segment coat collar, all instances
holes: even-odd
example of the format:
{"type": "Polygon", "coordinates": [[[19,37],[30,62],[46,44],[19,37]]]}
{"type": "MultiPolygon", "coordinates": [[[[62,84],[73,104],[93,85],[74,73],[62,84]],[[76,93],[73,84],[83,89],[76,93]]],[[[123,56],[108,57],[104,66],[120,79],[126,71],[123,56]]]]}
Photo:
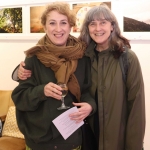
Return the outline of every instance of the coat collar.
{"type": "Polygon", "coordinates": [[[96,43],[92,40],[90,44],[88,46],[85,52],[85,55],[89,57],[90,57],[91,61],[93,61],[95,56],[94,48],[96,47],[96,43]]]}
{"type": "Polygon", "coordinates": [[[91,41],[91,42],[88,46],[85,52],[85,55],[88,57],[90,57],[92,64],[92,66],[97,73],[97,61],[96,56],[94,51],[96,44],[94,41],[91,41]]]}
{"type": "MultiPolygon", "coordinates": [[[[90,44],[88,46],[85,52],[85,55],[89,57],[90,57],[90,58],[92,62],[95,56],[96,58],[94,50],[96,47],[96,43],[92,40],[90,44]]],[[[112,52],[112,50],[113,49],[109,48],[106,50],[101,52],[101,54],[104,53],[112,52]]]]}

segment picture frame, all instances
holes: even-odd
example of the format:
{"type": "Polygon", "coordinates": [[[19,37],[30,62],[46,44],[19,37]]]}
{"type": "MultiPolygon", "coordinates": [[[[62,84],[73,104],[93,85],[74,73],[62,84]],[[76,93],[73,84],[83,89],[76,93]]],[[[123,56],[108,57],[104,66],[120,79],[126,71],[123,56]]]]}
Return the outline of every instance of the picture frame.
{"type": "Polygon", "coordinates": [[[112,10],[114,13],[118,21],[121,31],[122,35],[129,39],[130,40],[150,40],[150,19],[149,20],[147,19],[150,18],[150,11],[149,9],[150,3],[149,1],[145,0],[144,2],[142,1],[116,1],[112,3],[112,10]],[[147,24],[148,27],[149,25],[149,29],[139,29],[137,28],[143,26],[141,25],[143,24],[147,24]],[[125,26],[129,26],[133,31],[125,31],[125,26]],[[129,23],[124,22],[126,21],[124,18],[127,18],[127,21],[129,23]],[[149,22],[148,24],[148,20],[149,22]],[[148,15],[145,15],[146,14],[148,15]],[[130,20],[132,21],[129,21],[130,20]],[[136,30],[137,29],[137,32],[136,30]]]}

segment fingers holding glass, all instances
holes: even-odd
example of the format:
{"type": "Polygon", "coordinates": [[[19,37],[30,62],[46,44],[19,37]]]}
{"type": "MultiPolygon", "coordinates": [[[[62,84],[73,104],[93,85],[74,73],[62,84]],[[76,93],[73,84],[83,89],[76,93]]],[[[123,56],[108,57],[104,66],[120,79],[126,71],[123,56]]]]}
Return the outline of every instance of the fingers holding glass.
{"type": "Polygon", "coordinates": [[[68,92],[68,88],[66,84],[64,83],[60,83],[56,84],[58,85],[63,89],[61,90],[62,94],[61,99],[62,103],[60,107],[56,109],[60,110],[65,109],[71,108],[69,107],[71,106],[66,106],[64,102],[64,98],[67,94],[68,92]]]}
{"type": "Polygon", "coordinates": [[[57,108],[58,110],[67,109],[71,107],[69,106],[65,106],[64,99],[65,95],[66,96],[68,92],[68,87],[65,85],[67,84],[61,83],[56,84],[51,82],[49,83],[46,85],[45,84],[44,91],[45,96],[50,97],[52,97],[56,99],[61,100],[62,104],[59,108],[57,108]]]}
{"type": "Polygon", "coordinates": [[[49,82],[46,86],[45,84],[44,90],[44,94],[48,97],[52,97],[58,100],[62,99],[61,98],[62,92],[61,91],[61,87],[58,86],[58,85],[51,82],[49,82]]]}

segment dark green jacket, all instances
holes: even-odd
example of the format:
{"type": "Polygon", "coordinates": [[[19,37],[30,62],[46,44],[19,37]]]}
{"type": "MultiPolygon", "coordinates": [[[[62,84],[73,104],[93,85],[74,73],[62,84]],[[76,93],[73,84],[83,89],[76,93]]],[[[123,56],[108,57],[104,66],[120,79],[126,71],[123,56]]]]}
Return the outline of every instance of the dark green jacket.
{"type": "Polygon", "coordinates": [[[119,62],[119,60],[114,58],[110,49],[98,53],[97,59],[94,50],[95,44],[96,43],[92,42],[87,49],[86,56],[89,56],[91,60],[92,84],[90,91],[92,96],[94,97],[97,89],[98,104],[99,124],[100,129],[99,138],[99,150],[142,150],[143,141],[145,130],[145,104],[144,87],[142,74],[140,65],[138,59],[136,55],[133,51],[129,50],[128,55],[129,62],[129,66],[126,86],[123,80],[122,73],[119,62]],[[127,95],[126,92],[126,87],[127,89],[127,95]]]}
{"type": "MultiPolygon", "coordinates": [[[[16,107],[16,113],[17,121],[19,128],[24,135],[25,139],[27,145],[34,150],[54,150],[57,146],[57,150],[70,150],[77,147],[77,146],[81,145],[82,139],[82,135],[81,128],[72,134],[68,139],[64,140],[52,122],[55,118],[66,110],[61,111],[56,109],[61,106],[61,101],[55,99],[51,97],[46,97],[44,94],[44,86],[50,82],[57,83],[54,73],[51,69],[46,67],[38,60],[36,56],[25,59],[26,69],[32,70],[32,76],[26,80],[22,81],[19,81],[19,85],[13,90],[12,97],[16,107]]],[[[87,89],[91,84],[90,79],[91,81],[90,72],[90,60],[86,57],[81,58],[83,59],[79,59],[77,68],[75,74],[78,80],[82,94],[81,99],[82,102],[88,102],[93,108],[93,112],[95,111],[96,107],[94,99],[92,99],[87,89]]],[[[72,103],[77,101],[75,97],[69,91],[66,97],[65,96],[65,101],[66,105],[73,107],[72,103]]]]}

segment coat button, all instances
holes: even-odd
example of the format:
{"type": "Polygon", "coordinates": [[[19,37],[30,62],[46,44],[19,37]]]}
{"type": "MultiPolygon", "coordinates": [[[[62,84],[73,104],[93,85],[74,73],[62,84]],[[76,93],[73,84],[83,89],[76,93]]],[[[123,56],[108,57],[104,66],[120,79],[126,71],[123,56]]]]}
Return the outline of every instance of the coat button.
{"type": "Polygon", "coordinates": [[[54,146],[54,149],[57,149],[57,146],[54,146]]]}

